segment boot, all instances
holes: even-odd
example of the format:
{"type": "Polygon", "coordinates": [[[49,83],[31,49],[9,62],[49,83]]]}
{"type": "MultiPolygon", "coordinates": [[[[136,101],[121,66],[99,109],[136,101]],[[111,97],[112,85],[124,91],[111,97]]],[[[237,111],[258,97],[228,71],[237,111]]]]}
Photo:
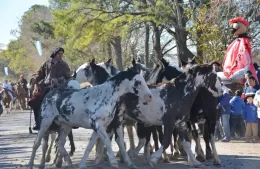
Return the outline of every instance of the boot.
{"type": "Polygon", "coordinates": [[[38,131],[40,128],[39,122],[38,124],[37,121],[34,125],[33,130],[34,130],[38,131]]]}

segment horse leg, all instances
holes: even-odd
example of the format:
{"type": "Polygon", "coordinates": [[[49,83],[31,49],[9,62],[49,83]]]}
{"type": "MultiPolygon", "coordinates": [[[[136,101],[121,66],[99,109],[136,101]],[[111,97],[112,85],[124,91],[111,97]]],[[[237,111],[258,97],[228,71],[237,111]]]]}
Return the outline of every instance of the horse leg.
{"type": "Polygon", "coordinates": [[[123,156],[123,160],[128,164],[128,168],[136,168],[136,166],[135,166],[130,158],[127,153],[126,150],[124,143],[123,132],[123,128],[121,124],[118,128],[116,128],[115,138],[120,150],[121,156],[122,158],[123,156]]]}
{"type": "Polygon", "coordinates": [[[85,150],[84,155],[81,160],[80,163],[79,168],[81,169],[85,169],[86,167],[86,162],[90,153],[96,142],[99,137],[97,133],[93,131],[88,144],[85,150]]]}
{"type": "Polygon", "coordinates": [[[51,153],[53,145],[54,142],[56,137],[56,133],[52,133],[51,136],[51,143],[48,149],[46,158],[46,162],[50,162],[51,157],[51,153]]]}
{"type": "Polygon", "coordinates": [[[58,151],[59,155],[58,159],[56,163],[56,167],[60,168],[62,165],[62,159],[64,156],[64,160],[67,164],[67,166],[71,166],[72,164],[72,162],[68,153],[64,147],[64,146],[66,142],[66,138],[70,132],[71,132],[72,128],[68,126],[62,126],[60,129],[59,136],[59,140],[58,138],[59,143],[58,147],[59,153],[58,151]]]}
{"type": "Polygon", "coordinates": [[[34,142],[33,148],[28,166],[31,169],[33,169],[34,161],[37,149],[38,149],[41,143],[41,141],[46,132],[51,125],[53,121],[54,118],[43,118],[41,124],[40,131],[39,129],[38,134],[34,142]]]}
{"type": "Polygon", "coordinates": [[[197,161],[191,149],[191,146],[189,138],[188,128],[183,128],[183,125],[181,130],[178,126],[179,129],[178,132],[181,142],[182,140],[183,147],[186,153],[187,153],[188,161],[192,167],[200,167],[203,165],[198,161],[197,161]]]}
{"type": "Polygon", "coordinates": [[[177,142],[178,138],[178,135],[177,130],[178,129],[174,128],[173,133],[173,139],[174,145],[173,146],[175,151],[173,155],[173,151],[172,149],[171,159],[174,160],[178,160],[178,159],[180,156],[179,147],[177,142]]]}
{"type": "Polygon", "coordinates": [[[97,122],[96,123],[96,129],[97,129],[96,131],[103,142],[106,146],[108,153],[110,163],[113,169],[114,168],[118,168],[118,164],[115,158],[114,153],[111,146],[111,141],[104,127],[97,122]]]}
{"type": "Polygon", "coordinates": [[[72,129],[68,136],[70,143],[71,149],[69,155],[72,156],[74,155],[75,150],[75,146],[73,136],[72,129]]]}
{"type": "Polygon", "coordinates": [[[129,139],[130,145],[130,149],[134,149],[135,147],[134,139],[133,130],[133,126],[126,126],[127,131],[129,139]]]}
{"type": "MultiPolygon", "coordinates": [[[[193,138],[196,143],[195,149],[196,155],[196,159],[201,162],[202,162],[206,161],[204,153],[201,147],[200,140],[200,139],[197,129],[196,131],[195,123],[191,122],[191,130],[193,138]]],[[[203,130],[202,130],[203,132],[205,131],[203,130]]]]}
{"type": "Polygon", "coordinates": [[[221,161],[217,152],[215,143],[215,139],[214,132],[215,132],[216,120],[211,120],[209,119],[205,122],[208,122],[208,126],[209,130],[208,128],[209,132],[208,132],[210,143],[211,143],[211,147],[213,152],[213,161],[214,165],[221,165],[221,161]]]}
{"type": "Polygon", "coordinates": [[[43,138],[42,152],[42,156],[41,161],[39,167],[39,169],[44,169],[45,167],[45,158],[48,147],[48,144],[49,134],[46,133],[43,138]]]}
{"type": "Polygon", "coordinates": [[[143,123],[137,123],[136,126],[137,135],[139,139],[138,145],[137,147],[133,149],[129,149],[128,152],[128,153],[130,157],[134,157],[137,156],[140,151],[145,144],[146,140],[145,136],[150,132],[148,131],[146,131],[146,129],[143,123]]]}
{"type": "MultiPolygon", "coordinates": [[[[162,126],[155,126],[157,133],[158,131],[160,144],[162,144],[163,140],[163,133],[162,129],[163,131],[162,126]]],[[[165,150],[163,153],[163,161],[169,163],[170,161],[166,152],[165,150]]],[[[158,150],[157,148],[156,152],[158,150]]]]}

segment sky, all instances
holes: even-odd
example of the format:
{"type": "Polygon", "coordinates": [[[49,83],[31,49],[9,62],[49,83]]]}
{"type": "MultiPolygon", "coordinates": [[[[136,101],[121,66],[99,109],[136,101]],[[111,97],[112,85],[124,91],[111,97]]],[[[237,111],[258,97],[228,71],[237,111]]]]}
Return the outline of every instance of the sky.
{"type": "Polygon", "coordinates": [[[47,6],[49,5],[48,1],[50,0],[0,0],[0,25],[1,23],[0,30],[0,44],[8,45],[6,44],[8,44],[10,40],[15,39],[15,37],[10,34],[10,31],[18,28],[18,23],[24,13],[25,12],[33,5],[37,4],[41,5],[45,5],[47,6]]]}

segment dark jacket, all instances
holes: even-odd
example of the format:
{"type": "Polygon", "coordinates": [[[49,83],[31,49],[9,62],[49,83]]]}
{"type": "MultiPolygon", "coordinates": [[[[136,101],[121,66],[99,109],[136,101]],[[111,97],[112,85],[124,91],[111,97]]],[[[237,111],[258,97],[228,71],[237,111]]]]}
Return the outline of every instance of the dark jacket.
{"type": "Polygon", "coordinates": [[[23,88],[26,89],[27,89],[27,80],[24,78],[20,78],[19,81],[23,88]]]}
{"type": "Polygon", "coordinates": [[[69,80],[71,76],[70,73],[70,69],[67,63],[62,60],[56,63],[53,62],[52,59],[51,60],[47,60],[40,68],[38,72],[38,74],[35,79],[36,84],[42,80],[46,81],[44,83],[48,85],[50,84],[50,80],[54,78],[58,80],[60,84],[65,78],[65,80],[69,80]]]}

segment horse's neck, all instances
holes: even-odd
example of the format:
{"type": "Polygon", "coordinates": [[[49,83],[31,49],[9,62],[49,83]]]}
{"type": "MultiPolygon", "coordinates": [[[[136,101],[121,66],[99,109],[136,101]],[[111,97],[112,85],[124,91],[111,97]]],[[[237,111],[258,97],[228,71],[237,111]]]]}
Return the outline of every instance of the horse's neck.
{"type": "Polygon", "coordinates": [[[105,95],[105,97],[109,97],[109,102],[111,102],[112,103],[117,101],[120,97],[126,93],[127,93],[127,90],[125,86],[127,85],[125,81],[124,81],[117,86],[114,86],[114,82],[112,81],[108,81],[106,82],[101,85],[96,86],[94,87],[99,87],[97,88],[101,89],[102,93],[106,94],[105,95]]]}

